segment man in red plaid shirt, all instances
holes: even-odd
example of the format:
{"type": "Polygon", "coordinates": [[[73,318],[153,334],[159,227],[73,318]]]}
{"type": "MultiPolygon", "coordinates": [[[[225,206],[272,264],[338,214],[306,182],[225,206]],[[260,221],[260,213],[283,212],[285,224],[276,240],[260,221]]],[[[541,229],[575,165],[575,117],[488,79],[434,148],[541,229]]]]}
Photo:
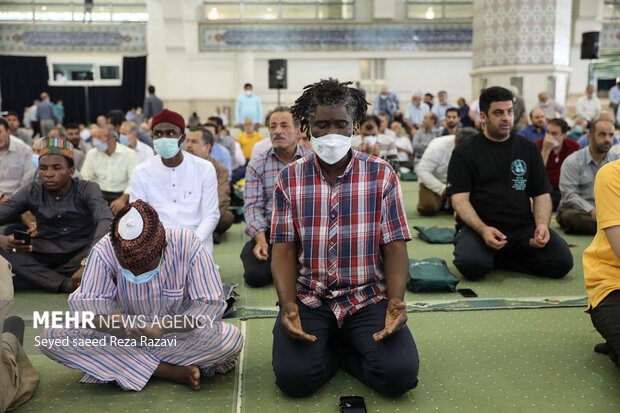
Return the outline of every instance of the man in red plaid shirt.
{"type": "Polygon", "coordinates": [[[281,171],[275,183],[271,237],[273,245],[272,272],[281,310],[274,327],[273,364],[277,385],[287,394],[299,397],[313,393],[331,378],[340,366],[377,392],[390,396],[398,396],[417,386],[418,356],[414,340],[408,328],[404,297],[408,268],[407,242],[410,238],[399,181],[393,169],[384,160],[350,149],[352,134],[366,114],[367,103],[362,92],[332,78],[307,86],[290,111],[301,124],[301,130],[309,132],[315,154],[293,162],[281,171]]]}

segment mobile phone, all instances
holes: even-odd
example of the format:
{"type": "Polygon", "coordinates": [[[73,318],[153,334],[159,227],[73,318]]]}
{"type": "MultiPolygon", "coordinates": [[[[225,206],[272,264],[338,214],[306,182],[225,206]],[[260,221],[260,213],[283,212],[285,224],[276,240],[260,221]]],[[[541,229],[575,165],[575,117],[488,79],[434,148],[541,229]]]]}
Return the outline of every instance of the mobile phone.
{"type": "Polygon", "coordinates": [[[13,235],[15,240],[20,240],[25,241],[24,245],[30,245],[31,243],[31,235],[27,232],[19,230],[15,230],[13,235]]]}
{"type": "Polygon", "coordinates": [[[478,296],[473,290],[469,289],[457,289],[457,292],[461,294],[464,297],[478,297],[478,296]]]}
{"type": "Polygon", "coordinates": [[[367,413],[366,407],[365,405],[364,398],[360,396],[340,396],[340,413],[367,413]]]}

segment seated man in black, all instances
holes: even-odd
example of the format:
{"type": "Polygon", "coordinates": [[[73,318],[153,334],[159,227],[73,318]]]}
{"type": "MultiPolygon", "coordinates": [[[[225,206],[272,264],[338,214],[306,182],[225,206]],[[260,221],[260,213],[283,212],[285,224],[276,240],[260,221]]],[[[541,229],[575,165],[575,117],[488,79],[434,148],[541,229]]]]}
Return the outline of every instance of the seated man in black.
{"type": "Polygon", "coordinates": [[[573,265],[573,259],[566,243],[558,234],[549,229],[552,206],[550,194],[551,188],[539,149],[535,143],[519,136],[510,134],[514,121],[512,92],[500,87],[490,87],[480,95],[480,114],[484,127],[483,132],[473,137],[469,142],[454,149],[448,166],[447,192],[457,216],[457,233],[454,240],[454,264],[466,279],[478,280],[491,271],[494,267],[553,278],[561,278],[569,272],[573,265]]]}
{"type": "Polygon", "coordinates": [[[23,241],[14,239],[14,235],[0,237],[0,254],[12,264],[14,274],[13,281],[15,290],[37,288],[53,292],[71,292],[79,285],[83,269],[82,261],[87,257],[92,246],[109,231],[112,214],[96,183],[72,178],[75,169],[71,143],[60,138],[45,138],[41,143],[41,149],[39,161],[39,173],[42,183],[35,182],[20,189],[11,199],[0,205],[0,225],[16,220],[23,212],[30,211],[36,220],[36,226],[31,226],[32,245],[26,245],[23,241]]]}

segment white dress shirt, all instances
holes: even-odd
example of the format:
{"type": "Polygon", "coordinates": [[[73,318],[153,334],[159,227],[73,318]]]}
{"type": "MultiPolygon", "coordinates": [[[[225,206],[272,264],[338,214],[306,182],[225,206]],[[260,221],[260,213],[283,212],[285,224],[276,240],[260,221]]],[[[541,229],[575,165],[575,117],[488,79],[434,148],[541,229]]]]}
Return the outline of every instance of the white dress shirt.
{"type": "Polygon", "coordinates": [[[148,145],[140,141],[137,141],[137,145],[135,149],[135,152],[138,159],[138,163],[140,164],[146,161],[147,161],[155,155],[155,153],[153,149],[148,145]]]}
{"type": "Polygon", "coordinates": [[[586,94],[578,99],[576,107],[577,116],[584,119],[590,121],[597,118],[601,113],[601,104],[598,98],[594,96],[589,100],[586,94]]]}
{"type": "Polygon", "coordinates": [[[217,179],[215,169],[211,163],[188,153],[183,151],[183,161],[179,166],[171,168],[164,165],[160,156],[156,155],[136,167],[131,180],[130,202],[140,199],[150,204],[157,212],[164,226],[176,226],[190,229],[196,233],[208,250],[213,255],[213,241],[212,234],[219,220],[219,204],[217,192],[217,179]]]}
{"type": "Polygon", "coordinates": [[[270,138],[268,137],[254,144],[253,148],[252,149],[251,157],[250,159],[252,160],[258,157],[267,150],[272,147],[272,143],[270,138]]]}
{"type": "Polygon", "coordinates": [[[88,150],[84,163],[80,171],[84,179],[96,182],[100,187],[102,191],[113,192],[122,192],[129,194],[129,186],[133,171],[138,162],[135,152],[131,149],[117,142],[115,149],[111,156],[95,148],[88,150]]]}
{"type": "Polygon", "coordinates": [[[430,190],[438,195],[442,195],[446,187],[448,166],[454,146],[455,138],[453,134],[433,139],[429,144],[416,168],[416,173],[418,177],[418,181],[426,186],[430,190]]]}

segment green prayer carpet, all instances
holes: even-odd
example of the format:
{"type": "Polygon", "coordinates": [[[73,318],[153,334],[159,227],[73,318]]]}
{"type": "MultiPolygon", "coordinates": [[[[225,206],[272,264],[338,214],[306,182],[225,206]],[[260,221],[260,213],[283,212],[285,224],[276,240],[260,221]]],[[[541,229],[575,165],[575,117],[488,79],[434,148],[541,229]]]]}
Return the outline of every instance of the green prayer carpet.
{"type": "Polygon", "coordinates": [[[222,281],[238,283],[237,319],[228,320],[242,329],[246,339],[240,365],[226,374],[202,379],[202,389],[194,392],[187,386],[154,378],[142,392],[125,392],[113,385],[80,384],[81,372],[68,369],[46,358],[34,345],[34,336],[40,333],[32,328],[32,311],[67,310],[66,295],[37,292],[19,292],[10,313],[20,315],[27,320],[25,348],[41,378],[41,385],[32,399],[17,409],[18,412],[65,411],[117,412],[210,410],[216,412],[334,412],[338,410],[338,398],[343,395],[359,395],[364,397],[369,412],[476,412],[620,412],[620,372],[607,357],[593,352],[593,347],[602,340],[593,327],[582,303],[585,296],[581,255],[592,239],[588,236],[565,235],[554,220],[550,225],[573,246],[574,267],[565,278],[555,280],[504,271],[495,271],[479,282],[464,281],[452,263],[452,244],[427,244],[418,238],[413,226],[454,225],[454,218],[448,214],[422,218],[416,211],[418,182],[402,182],[403,194],[413,240],[407,244],[409,257],[419,259],[437,257],[446,260],[450,271],[461,280],[456,288],[470,288],[478,294],[478,299],[465,299],[457,293],[405,293],[410,312],[408,324],[417,343],[420,359],[419,386],[396,400],[380,396],[342,371],[314,395],[303,399],[293,399],[283,394],[276,386],[271,364],[272,331],[277,297],[272,285],[256,289],[247,287],[243,282],[243,268],[239,255],[244,244],[249,239],[243,232],[245,223],[235,224],[224,236],[221,244],[215,246],[215,262],[219,265],[222,281]],[[441,311],[447,307],[471,307],[481,311],[441,311]],[[483,310],[488,307],[505,309],[483,310]]]}

